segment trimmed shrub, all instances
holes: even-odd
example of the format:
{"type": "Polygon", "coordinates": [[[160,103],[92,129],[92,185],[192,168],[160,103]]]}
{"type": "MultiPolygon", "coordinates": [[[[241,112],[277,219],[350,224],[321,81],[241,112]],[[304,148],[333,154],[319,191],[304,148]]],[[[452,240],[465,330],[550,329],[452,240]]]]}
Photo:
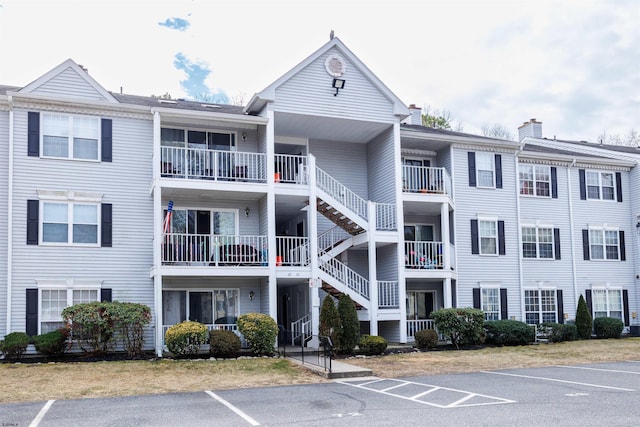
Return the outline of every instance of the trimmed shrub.
{"type": "Polygon", "coordinates": [[[575,324],[571,323],[560,324],[558,323],[548,322],[540,325],[540,330],[544,329],[544,333],[548,338],[549,342],[556,342],[573,341],[578,339],[577,328],[575,324]]]}
{"type": "Polygon", "coordinates": [[[387,347],[387,341],[383,337],[377,336],[373,336],[365,334],[360,339],[359,344],[359,348],[364,354],[369,355],[378,355],[383,354],[387,347]]]}
{"type": "Polygon", "coordinates": [[[123,341],[123,345],[129,357],[136,357],[141,355],[144,341],[144,326],[150,323],[151,319],[151,313],[150,309],[147,305],[136,303],[115,301],[107,304],[112,317],[115,321],[115,326],[123,341]]]}
{"type": "Polygon", "coordinates": [[[439,339],[438,334],[435,329],[423,329],[423,330],[416,331],[414,335],[416,347],[420,349],[426,349],[424,348],[432,349],[436,347],[438,343],[439,339]]]}
{"type": "Polygon", "coordinates": [[[436,328],[441,334],[450,339],[452,344],[458,349],[460,345],[468,345],[483,344],[485,337],[485,332],[483,327],[484,321],[484,314],[480,309],[466,308],[447,308],[434,311],[431,315],[434,319],[436,328]]]}
{"type": "Polygon", "coordinates": [[[73,305],[65,308],[62,312],[62,317],[66,324],[70,325],[70,329],[73,339],[78,340],[79,345],[82,350],[91,352],[95,354],[104,354],[111,350],[115,345],[114,337],[115,327],[115,319],[111,317],[110,303],[106,302],[92,302],[73,305]]]}
{"type": "Polygon", "coordinates": [[[524,345],[535,341],[535,329],[531,326],[523,322],[514,320],[508,320],[485,321],[484,328],[486,332],[486,342],[490,344],[509,346],[524,345]]]}
{"type": "Polygon", "coordinates": [[[58,357],[64,354],[68,347],[68,343],[69,331],[65,328],[59,328],[59,329],[33,337],[33,341],[36,349],[39,353],[52,357],[58,357]]]}
{"type": "Polygon", "coordinates": [[[594,328],[594,332],[598,338],[620,338],[622,332],[624,327],[624,323],[620,320],[616,318],[608,317],[599,317],[593,320],[594,328]]]}
{"type": "Polygon", "coordinates": [[[319,334],[322,336],[327,336],[331,338],[331,341],[334,348],[339,348],[340,317],[335,304],[335,299],[330,295],[326,295],[323,301],[320,313],[319,322],[319,334]]]}
{"type": "Polygon", "coordinates": [[[172,326],[165,332],[165,343],[169,351],[175,356],[185,356],[199,353],[201,345],[206,343],[208,335],[206,326],[198,322],[192,321],[185,321],[172,326]]]}
{"type": "Polygon", "coordinates": [[[0,341],[0,351],[4,354],[7,359],[12,360],[20,360],[26,352],[27,347],[30,342],[30,337],[26,333],[22,332],[13,332],[6,335],[3,341],[0,341]]]}
{"type": "Polygon", "coordinates": [[[278,327],[276,321],[268,315],[260,313],[247,313],[239,317],[237,322],[239,331],[241,332],[248,343],[253,354],[256,355],[273,355],[278,333],[278,327]]]}
{"type": "Polygon", "coordinates": [[[357,312],[355,304],[348,294],[342,294],[339,299],[338,304],[338,311],[340,318],[340,331],[338,335],[338,344],[337,348],[340,353],[345,354],[352,354],[359,340],[360,328],[357,312]]]}
{"type": "Polygon", "coordinates": [[[241,349],[241,343],[240,339],[233,331],[225,330],[212,330],[210,333],[210,354],[217,358],[230,358],[237,357],[241,349]]]}
{"type": "Polygon", "coordinates": [[[591,338],[593,326],[593,320],[591,315],[587,307],[586,302],[583,296],[584,295],[580,295],[578,302],[575,322],[579,339],[587,339],[591,338]]]}

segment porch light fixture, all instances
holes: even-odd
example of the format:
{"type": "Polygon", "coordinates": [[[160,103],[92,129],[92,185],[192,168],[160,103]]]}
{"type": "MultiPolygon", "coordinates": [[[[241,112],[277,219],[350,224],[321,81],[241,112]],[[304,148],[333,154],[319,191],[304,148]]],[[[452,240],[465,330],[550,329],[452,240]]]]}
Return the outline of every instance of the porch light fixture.
{"type": "Polygon", "coordinates": [[[248,217],[250,214],[250,208],[248,207],[246,207],[244,211],[245,216],[248,217]]]}
{"type": "Polygon", "coordinates": [[[336,89],[334,96],[338,96],[337,95],[340,89],[343,89],[345,85],[345,80],[343,79],[334,78],[332,83],[332,87],[336,89]]]}
{"type": "Polygon", "coordinates": [[[241,138],[243,142],[247,140],[247,132],[242,132],[241,137],[241,138]]]}
{"type": "Polygon", "coordinates": [[[250,291],[248,295],[249,296],[249,300],[252,301],[255,295],[254,291],[250,291]]]}

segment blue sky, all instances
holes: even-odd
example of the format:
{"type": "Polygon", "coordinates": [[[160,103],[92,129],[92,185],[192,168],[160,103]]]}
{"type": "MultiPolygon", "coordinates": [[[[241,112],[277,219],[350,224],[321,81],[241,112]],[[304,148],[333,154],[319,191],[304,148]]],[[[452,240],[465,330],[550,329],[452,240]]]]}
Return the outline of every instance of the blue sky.
{"type": "Polygon", "coordinates": [[[534,117],[543,122],[543,137],[595,141],[603,132],[624,134],[640,126],[640,4],[633,0],[444,1],[342,0],[249,1],[195,0],[68,1],[0,0],[0,84],[24,86],[69,57],[88,68],[91,75],[108,90],[143,95],[170,93],[174,97],[202,97],[214,102],[247,102],[254,93],[260,91],[328,41],[331,29],[404,103],[449,110],[461,124],[465,132],[478,133],[483,125],[502,124],[514,133],[519,124],[534,117]]]}

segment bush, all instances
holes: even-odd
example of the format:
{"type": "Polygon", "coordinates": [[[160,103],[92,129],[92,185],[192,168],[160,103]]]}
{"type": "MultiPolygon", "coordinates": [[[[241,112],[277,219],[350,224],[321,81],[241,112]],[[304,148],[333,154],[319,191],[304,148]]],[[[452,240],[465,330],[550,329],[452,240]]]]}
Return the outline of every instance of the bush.
{"type": "Polygon", "coordinates": [[[33,340],[36,350],[40,353],[52,357],[57,357],[62,355],[67,350],[68,346],[67,340],[69,336],[69,331],[65,328],[62,328],[43,334],[35,336],[33,340]]]}
{"type": "Polygon", "coordinates": [[[183,356],[197,354],[200,350],[201,345],[206,343],[208,334],[206,326],[198,322],[192,321],[184,321],[184,322],[171,326],[165,334],[165,343],[169,351],[175,356],[183,356]]]}
{"type": "Polygon", "coordinates": [[[123,341],[123,345],[129,357],[135,357],[141,355],[144,339],[144,326],[150,323],[151,319],[151,313],[150,309],[147,305],[135,303],[114,301],[110,303],[104,303],[108,306],[112,317],[115,321],[115,326],[123,341]]]}
{"type": "Polygon", "coordinates": [[[486,332],[486,342],[490,344],[511,346],[520,345],[525,345],[535,341],[535,329],[531,326],[523,322],[514,320],[498,320],[494,321],[488,321],[483,324],[486,332]]]}
{"type": "Polygon", "coordinates": [[[439,339],[438,334],[435,329],[424,329],[418,331],[414,333],[415,342],[416,346],[420,349],[426,349],[424,348],[432,349],[436,347],[438,343],[439,339]]]}
{"type": "Polygon", "coordinates": [[[466,308],[447,308],[434,311],[431,315],[434,319],[436,328],[441,334],[450,339],[452,344],[458,349],[460,345],[470,345],[481,344],[484,342],[485,332],[483,328],[484,320],[484,314],[480,309],[466,308]]]}
{"type": "Polygon", "coordinates": [[[260,313],[248,313],[238,317],[238,328],[248,343],[254,355],[273,355],[278,333],[278,326],[274,319],[268,315],[260,313]]]}
{"type": "Polygon", "coordinates": [[[622,321],[616,318],[608,317],[599,317],[593,320],[594,328],[595,333],[598,338],[620,338],[624,325],[622,321]]]}
{"type": "Polygon", "coordinates": [[[70,329],[73,339],[77,339],[81,349],[97,354],[103,354],[111,350],[114,346],[115,319],[111,317],[110,303],[106,302],[94,302],[73,305],[65,308],[62,312],[62,316],[66,324],[70,325],[70,329]]]}
{"type": "Polygon", "coordinates": [[[572,323],[560,324],[558,323],[548,322],[540,325],[540,330],[543,330],[545,335],[547,335],[550,342],[556,342],[573,341],[578,338],[577,329],[576,325],[572,323]]]}
{"type": "Polygon", "coordinates": [[[241,349],[241,343],[240,339],[233,331],[225,330],[212,330],[210,333],[210,354],[217,358],[228,358],[237,357],[241,349]]]}
{"type": "Polygon", "coordinates": [[[576,317],[575,322],[579,339],[587,339],[591,338],[592,333],[593,323],[592,317],[587,307],[586,302],[583,296],[584,295],[580,295],[577,307],[576,317]]]}
{"type": "Polygon", "coordinates": [[[359,340],[360,326],[356,309],[355,304],[348,294],[342,294],[339,299],[338,304],[338,311],[340,318],[340,332],[338,335],[338,351],[343,354],[352,354],[359,340]]]}
{"type": "Polygon", "coordinates": [[[13,332],[6,335],[3,341],[0,341],[0,351],[4,354],[7,359],[12,360],[20,360],[25,353],[28,345],[30,342],[30,337],[26,333],[22,332],[13,332]]]}
{"type": "Polygon", "coordinates": [[[334,298],[330,295],[326,295],[323,301],[320,313],[319,324],[319,335],[324,336],[331,337],[331,341],[334,348],[339,348],[340,317],[336,307],[334,298]]]}
{"type": "Polygon", "coordinates": [[[359,348],[364,354],[369,355],[378,355],[383,354],[387,347],[387,341],[383,337],[367,335],[365,333],[360,339],[359,344],[359,348]]]}

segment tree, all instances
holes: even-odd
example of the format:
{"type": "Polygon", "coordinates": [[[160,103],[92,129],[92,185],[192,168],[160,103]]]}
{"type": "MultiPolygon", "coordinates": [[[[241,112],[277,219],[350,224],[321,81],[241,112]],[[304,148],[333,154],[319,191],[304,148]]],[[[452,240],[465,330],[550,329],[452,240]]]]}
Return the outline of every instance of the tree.
{"type": "Polygon", "coordinates": [[[631,128],[628,134],[620,135],[622,134],[607,134],[606,131],[597,137],[600,144],[617,145],[635,147],[640,147],[640,133],[633,128],[631,128]]]}
{"type": "Polygon", "coordinates": [[[330,295],[327,295],[324,299],[321,309],[319,323],[319,334],[322,336],[326,336],[330,337],[334,348],[339,348],[340,316],[336,307],[334,298],[330,295]]]}
{"type": "Polygon", "coordinates": [[[445,109],[440,110],[434,109],[428,105],[424,107],[422,114],[422,125],[433,128],[458,131],[462,131],[463,127],[461,122],[456,120],[454,115],[449,111],[445,109]]]}
{"type": "Polygon", "coordinates": [[[481,128],[482,134],[487,137],[509,140],[515,140],[514,134],[509,131],[507,127],[498,123],[496,123],[490,126],[485,124],[481,128]]]}
{"type": "Polygon", "coordinates": [[[338,349],[341,354],[352,354],[359,340],[359,322],[356,308],[354,303],[348,294],[342,294],[339,299],[338,306],[338,311],[340,319],[340,331],[338,335],[339,346],[338,349]]]}
{"type": "Polygon", "coordinates": [[[592,332],[592,317],[587,307],[586,302],[583,296],[584,295],[580,295],[577,307],[576,317],[575,321],[577,329],[579,339],[590,339],[592,332]]]}

